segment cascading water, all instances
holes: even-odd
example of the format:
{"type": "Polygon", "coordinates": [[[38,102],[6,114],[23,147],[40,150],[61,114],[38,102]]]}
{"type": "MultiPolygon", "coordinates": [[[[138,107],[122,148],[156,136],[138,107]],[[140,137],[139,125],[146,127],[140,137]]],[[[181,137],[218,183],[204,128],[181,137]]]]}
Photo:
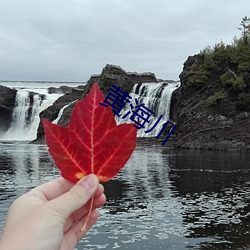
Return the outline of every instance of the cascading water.
{"type": "Polygon", "coordinates": [[[77,101],[79,100],[75,100],[62,107],[58,114],[57,118],[51,122],[54,124],[57,124],[63,114],[64,110],[72,104],[76,102],[77,101]]]}
{"type": "MultiPolygon", "coordinates": [[[[36,139],[37,130],[40,120],[39,113],[48,107],[63,94],[49,94],[47,88],[36,88],[28,89],[23,87],[18,89],[16,97],[16,106],[13,112],[11,127],[5,133],[0,136],[0,140],[9,140],[18,141],[22,140],[29,141],[36,139]],[[29,93],[33,92],[32,95],[29,93]]],[[[123,119],[122,116],[131,110],[131,103],[135,108],[137,99],[139,104],[144,103],[146,107],[154,112],[154,114],[145,125],[145,128],[139,129],[138,134],[139,137],[154,137],[158,135],[164,123],[166,123],[169,118],[169,114],[171,101],[172,92],[181,85],[179,82],[162,82],[158,83],[151,83],[135,84],[130,95],[132,98],[130,102],[126,105],[125,109],[120,112],[120,117],[116,117],[117,123],[131,123],[130,115],[123,119]],[[162,118],[155,128],[149,133],[144,132],[153,127],[156,122],[162,114],[162,118]]],[[[52,122],[57,124],[64,110],[75,101],[73,101],[62,108],[59,113],[57,118],[52,122]]]]}
{"type": "Polygon", "coordinates": [[[17,93],[15,103],[15,108],[13,112],[12,119],[12,124],[6,135],[8,138],[8,134],[13,134],[13,132],[17,131],[19,134],[22,130],[22,134],[24,131],[24,133],[27,131],[25,131],[27,127],[27,123],[26,117],[28,117],[28,113],[30,108],[30,102],[29,93],[28,91],[20,90],[17,93]]]}
{"type": "Polygon", "coordinates": [[[131,113],[131,103],[133,107],[137,106],[136,101],[138,99],[138,105],[144,103],[146,107],[155,113],[149,118],[149,122],[145,124],[145,128],[138,129],[137,137],[152,137],[157,136],[162,128],[163,124],[167,122],[169,118],[170,107],[171,103],[172,92],[180,86],[180,82],[160,82],[158,83],[149,83],[135,84],[130,95],[133,99],[130,99],[130,103],[127,103],[124,109],[119,113],[119,117],[116,116],[116,120],[118,124],[125,123],[129,123],[133,122],[130,119],[132,113],[123,119],[122,117],[130,111],[131,113]],[[154,126],[158,119],[162,115],[161,119],[155,128],[149,133],[144,132],[148,130],[154,126]]]}
{"type": "Polygon", "coordinates": [[[62,94],[48,94],[48,89],[19,89],[16,94],[15,107],[13,111],[12,118],[12,123],[9,129],[2,135],[0,139],[3,140],[24,141],[28,141],[36,139],[36,135],[38,126],[40,121],[39,114],[41,111],[52,105],[54,101],[58,99],[62,94]],[[31,97],[30,93],[35,91],[35,93],[31,97]]]}

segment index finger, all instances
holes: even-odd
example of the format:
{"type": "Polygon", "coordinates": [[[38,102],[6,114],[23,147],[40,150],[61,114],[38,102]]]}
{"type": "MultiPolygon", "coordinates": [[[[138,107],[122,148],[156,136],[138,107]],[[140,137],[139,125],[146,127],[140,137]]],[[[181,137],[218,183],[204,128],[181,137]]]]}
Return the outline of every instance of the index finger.
{"type": "Polygon", "coordinates": [[[38,191],[42,193],[46,198],[47,200],[51,200],[61,195],[70,190],[70,189],[74,184],[66,180],[62,177],[58,177],[60,178],[54,179],[51,181],[43,184],[35,188],[34,191],[38,191]]]}

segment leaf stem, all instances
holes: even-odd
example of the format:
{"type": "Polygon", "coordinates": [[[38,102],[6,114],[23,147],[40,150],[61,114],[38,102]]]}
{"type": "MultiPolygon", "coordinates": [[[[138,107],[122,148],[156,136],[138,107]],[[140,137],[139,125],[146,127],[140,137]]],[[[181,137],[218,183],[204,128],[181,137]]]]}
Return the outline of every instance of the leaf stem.
{"type": "Polygon", "coordinates": [[[93,210],[94,196],[92,196],[90,203],[90,207],[86,218],[85,222],[83,226],[80,230],[81,232],[86,231],[87,232],[86,228],[87,230],[87,226],[92,210],[93,210]]]}

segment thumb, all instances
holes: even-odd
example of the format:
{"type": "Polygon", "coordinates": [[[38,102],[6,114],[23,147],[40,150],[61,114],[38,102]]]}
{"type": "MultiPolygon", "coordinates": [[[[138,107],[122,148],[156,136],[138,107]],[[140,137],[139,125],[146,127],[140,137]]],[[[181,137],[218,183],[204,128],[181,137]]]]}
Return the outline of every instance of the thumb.
{"type": "Polygon", "coordinates": [[[98,186],[99,182],[98,178],[93,174],[91,174],[82,179],[69,190],[69,191],[62,195],[50,201],[50,206],[51,210],[56,211],[59,215],[65,219],[67,219],[71,213],[72,213],[87,203],[94,194],[98,186]]]}

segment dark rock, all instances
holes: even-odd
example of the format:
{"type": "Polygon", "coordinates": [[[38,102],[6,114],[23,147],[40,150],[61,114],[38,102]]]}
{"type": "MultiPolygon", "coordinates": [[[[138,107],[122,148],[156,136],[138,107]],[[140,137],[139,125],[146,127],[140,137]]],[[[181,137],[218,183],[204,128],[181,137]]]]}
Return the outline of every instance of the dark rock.
{"type": "Polygon", "coordinates": [[[40,99],[40,105],[43,102],[46,97],[44,94],[41,94],[31,91],[29,93],[29,105],[28,114],[26,118],[27,120],[26,119],[27,124],[30,123],[31,123],[32,112],[33,108],[34,100],[34,96],[39,95],[40,99]]]}
{"type": "Polygon", "coordinates": [[[181,148],[188,148],[222,150],[241,150],[250,149],[250,116],[249,110],[250,96],[245,100],[245,104],[240,107],[233,96],[229,95],[225,98],[217,102],[213,105],[208,105],[208,100],[214,93],[222,91],[223,87],[220,81],[220,77],[221,75],[219,71],[210,75],[207,82],[198,86],[189,83],[190,77],[189,70],[192,65],[195,64],[197,69],[203,62],[202,56],[196,55],[188,58],[184,65],[183,71],[180,75],[181,87],[174,91],[172,98],[171,114],[170,115],[171,119],[177,121],[177,131],[175,141],[175,146],[181,148]]]}
{"type": "Polygon", "coordinates": [[[0,85],[0,132],[4,132],[5,131],[10,127],[12,119],[12,113],[15,106],[15,102],[16,94],[17,90],[13,89],[3,86],[0,85]]]}
{"type": "Polygon", "coordinates": [[[180,104],[179,101],[180,103],[181,97],[181,88],[177,88],[172,94],[170,109],[170,111],[169,116],[170,120],[175,121],[177,121],[178,108],[180,104]]]}
{"type": "Polygon", "coordinates": [[[48,88],[48,93],[53,94],[53,93],[60,94],[72,93],[72,91],[79,89],[84,89],[84,86],[80,86],[82,85],[78,86],[77,88],[68,86],[61,86],[57,88],[58,87],[52,87],[48,88]]]}
{"type": "MultiPolygon", "coordinates": [[[[65,105],[71,104],[64,110],[64,114],[58,122],[58,124],[65,126],[68,125],[69,118],[75,103],[74,101],[81,99],[84,90],[80,88],[72,88],[71,93],[67,93],[62,96],[55,101],[54,104],[49,107],[40,113],[40,119],[44,118],[50,121],[54,121],[57,118],[60,111],[65,105]]],[[[37,132],[37,138],[38,140],[44,137],[44,132],[43,127],[41,121],[40,123],[37,132]]]]}
{"type": "Polygon", "coordinates": [[[203,57],[201,55],[197,54],[193,55],[195,56],[189,56],[185,62],[184,61],[184,66],[183,70],[179,76],[179,79],[180,77],[182,84],[182,86],[185,90],[185,88],[188,84],[189,80],[189,75],[188,73],[191,67],[195,64],[199,69],[199,64],[200,66],[203,62],[203,57]]]}
{"type": "Polygon", "coordinates": [[[65,86],[61,86],[59,87],[49,87],[48,89],[48,93],[51,94],[60,94],[67,93],[71,93],[72,89],[71,87],[65,86]]]}
{"type": "Polygon", "coordinates": [[[247,119],[250,117],[250,113],[245,111],[246,112],[242,112],[238,114],[235,118],[235,121],[238,121],[236,122],[241,121],[247,119]]]}
{"type": "Polygon", "coordinates": [[[114,85],[119,87],[125,92],[131,92],[132,89],[135,83],[152,82],[152,83],[159,82],[153,73],[145,73],[127,72],[119,66],[107,64],[103,69],[101,74],[99,75],[92,75],[88,82],[86,89],[85,94],[88,93],[92,86],[94,82],[98,83],[105,96],[109,93],[109,87],[111,87],[114,83],[114,85]]]}

